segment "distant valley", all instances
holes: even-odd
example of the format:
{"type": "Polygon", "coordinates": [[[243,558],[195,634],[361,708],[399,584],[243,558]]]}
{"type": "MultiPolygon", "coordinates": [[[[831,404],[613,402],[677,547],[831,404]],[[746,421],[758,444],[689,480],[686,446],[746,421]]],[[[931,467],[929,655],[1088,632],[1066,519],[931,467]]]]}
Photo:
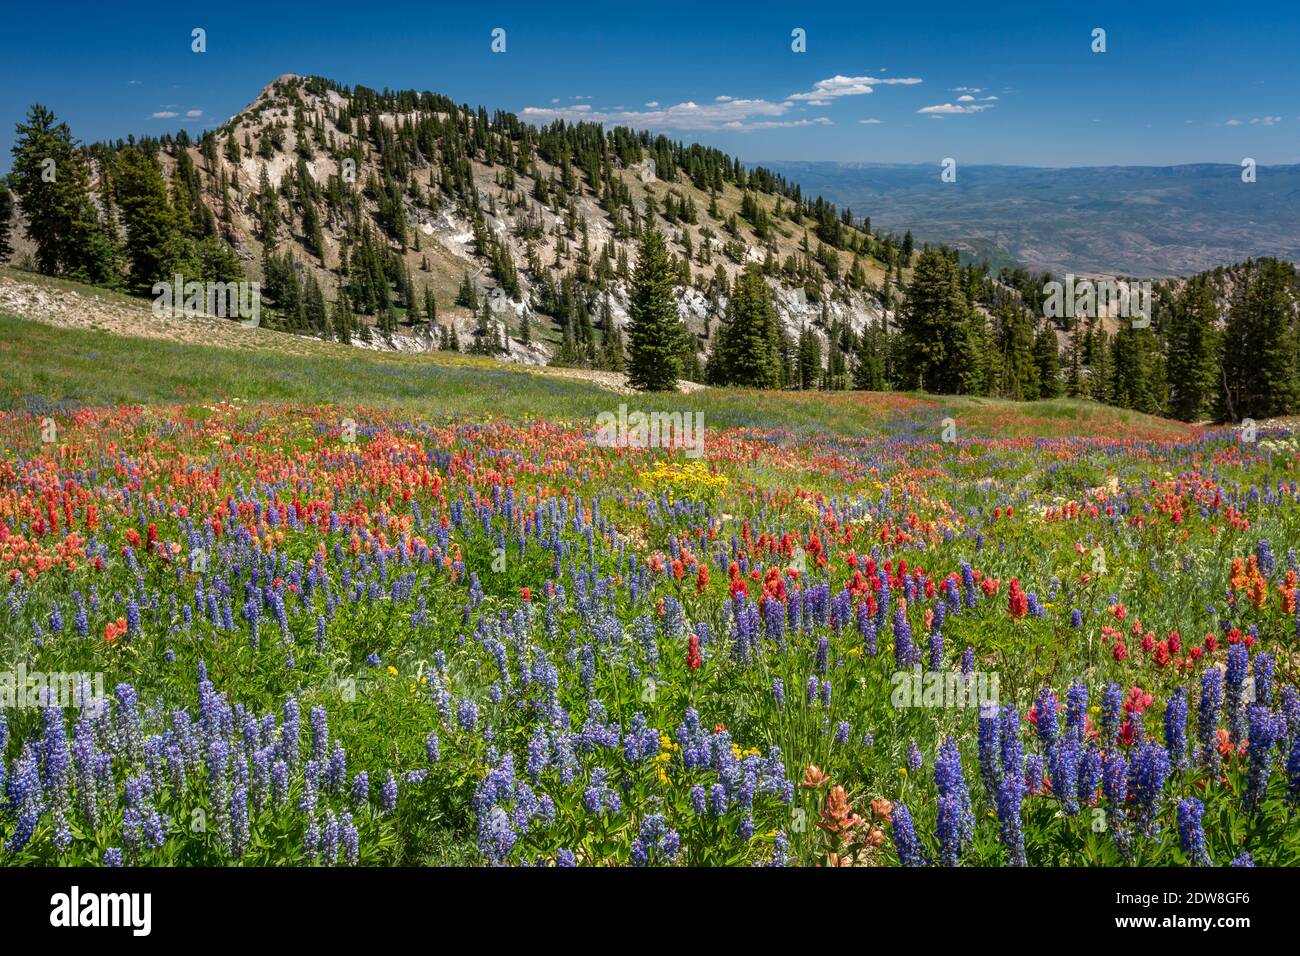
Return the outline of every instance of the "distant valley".
{"type": "Polygon", "coordinates": [[[1227,164],[1196,164],[1167,167],[1098,167],[1052,168],[958,164],[956,182],[941,182],[939,164],[901,165],[763,161],[763,165],[858,215],[870,216],[873,227],[899,231],[910,229],[919,242],[944,243],[998,266],[1016,264],[1051,272],[1106,273],[1148,277],[1185,275],[1261,255],[1300,261],[1300,165],[1257,167],[1255,183],[1242,182],[1242,168],[1227,164]]]}

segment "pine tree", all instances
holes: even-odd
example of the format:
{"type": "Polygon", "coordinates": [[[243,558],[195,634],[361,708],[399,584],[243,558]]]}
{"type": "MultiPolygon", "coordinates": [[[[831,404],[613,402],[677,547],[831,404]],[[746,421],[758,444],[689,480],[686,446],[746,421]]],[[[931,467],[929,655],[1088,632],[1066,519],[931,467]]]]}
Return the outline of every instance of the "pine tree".
{"type": "Polygon", "coordinates": [[[355,321],[351,311],[346,293],[340,284],[334,306],[333,323],[334,336],[343,344],[350,344],[355,321]]]}
{"type": "Polygon", "coordinates": [[[1060,377],[1059,348],[1055,328],[1050,321],[1044,321],[1040,325],[1033,342],[1033,358],[1037,371],[1037,398],[1048,399],[1057,397],[1060,392],[1060,377]]]}
{"type": "Polygon", "coordinates": [[[118,158],[115,184],[118,204],[126,230],[125,249],[128,263],[130,289],[143,295],[157,281],[171,281],[172,273],[181,267],[183,237],[173,209],[169,202],[166,186],[161,171],[153,160],[139,149],[127,149],[118,158]]]}
{"type": "Polygon", "coordinates": [[[747,267],[735,283],[727,309],[727,319],[720,330],[716,345],[717,355],[715,375],[720,376],[720,383],[753,388],[774,388],[780,385],[780,358],[772,335],[776,322],[776,315],[769,287],[757,266],[747,267]]]}
{"type": "Polygon", "coordinates": [[[476,288],[467,270],[456,295],[455,304],[470,310],[478,310],[478,298],[476,288]]]}
{"type": "Polygon", "coordinates": [[[1217,312],[1211,290],[1204,277],[1197,277],[1188,281],[1170,312],[1167,333],[1167,365],[1170,388],[1170,413],[1183,421],[1195,421],[1211,412],[1219,387],[1217,312]]]}
{"type": "Polygon", "coordinates": [[[975,390],[978,383],[979,353],[971,308],[961,284],[955,255],[940,249],[926,248],[918,255],[901,318],[902,369],[905,387],[950,394],[968,394],[975,390]]]}
{"type": "Polygon", "coordinates": [[[628,361],[628,380],[631,387],[647,391],[675,390],[680,370],[680,351],[684,330],[676,308],[672,268],[662,234],[652,227],[643,234],[636,268],[631,285],[628,361]]]}
{"type": "Polygon", "coordinates": [[[798,347],[798,384],[801,389],[809,389],[816,388],[821,374],[822,361],[820,340],[815,331],[805,325],[801,329],[798,347]]]}
{"type": "Polygon", "coordinates": [[[1294,265],[1265,257],[1248,264],[1242,286],[1230,308],[1224,336],[1220,402],[1223,415],[1233,420],[1270,417],[1291,414],[1300,408],[1300,332],[1297,328],[1297,277],[1294,265]]]}
{"type": "Polygon", "coordinates": [[[112,281],[114,250],[107,242],[109,237],[90,198],[90,166],[80,146],[65,123],[59,123],[52,112],[38,104],[30,108],[25,123],[16,124],[16,139],[11,151],[14,158],[10,181],[27,221],[27,234],[36,246],[35,258],[38,270],[47,275],[62,274],[92,282],[112,281]]]}

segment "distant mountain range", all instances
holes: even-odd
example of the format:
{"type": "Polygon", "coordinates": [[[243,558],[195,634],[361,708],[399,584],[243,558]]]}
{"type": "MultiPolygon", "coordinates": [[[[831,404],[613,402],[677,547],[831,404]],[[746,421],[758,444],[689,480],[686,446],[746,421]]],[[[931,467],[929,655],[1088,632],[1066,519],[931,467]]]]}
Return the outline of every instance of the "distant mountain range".
{"type": "Polygon", "coordinates": [[[904,165],[815,162],[763,162],[764,166],[860,216],[870,216],[873,227],[900,232],[910,229],[918,242],[948,243],[975,259],[988,259],[995,267],[1014,263],[1050,272],[1105,273],[1145,277],[1185,275],[1261,255],[1300,261],[1300,165],[1257,167],[1255,183],[1242,182],[1242,167],[1225,164],[1053,168],[958,164],[956,182],[941,182],[939,164],[904,165]]]}

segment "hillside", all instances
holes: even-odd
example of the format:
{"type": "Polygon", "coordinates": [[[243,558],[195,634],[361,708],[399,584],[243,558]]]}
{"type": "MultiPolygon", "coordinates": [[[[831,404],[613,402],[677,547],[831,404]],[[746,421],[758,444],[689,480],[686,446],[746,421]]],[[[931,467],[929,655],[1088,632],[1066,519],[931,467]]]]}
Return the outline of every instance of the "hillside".
{"type": "MultiPolygon", "coordinates": [[[[0,411],[63,415],[85,406],[266,401],[398,409],[421,419],[467,421],[500,418],[522,422],[539,417],[586,422],[630,399],[621,375],[594,370],[528,367],[484,358],[443,353],[401,354],[379,349],[363,351],[335,342],[205,318],[158,319],[139,300],[69,281],[33,277],[0,268],[0,363],[10,372],[0,387],[0,411]]],[[[787,429],[796,434],[938,436],[943,418],[955,418],[960,435],[991,437],[1108,435],[1157,440],[1187,439],[1199,431],[1180,423],[1092,402],[1066,399],[1023,403],[977,396],[940,396],[895,392],[811,392],[713,388],[693,389],[680,393],[636,395],[634,406],[644,410],[704,412],[707,427],[787,429]]]]}
{"type": "MultiPolygon", "coordinates": [[[[260,92],[246,109],[195,141],[185,133],[136,143],[154,157],[194,234],[218,236],[233,248],[244,275],[260,282],[271,325],[336,336],[330,304],[346,291],[356,337],[381,347],[413,352],[442,344],[453,329],[462,350],[493,351],[528,364],[606,365],[603,340],[628,320],[628,282],[637,236],[653,222],[668,238],[678,272],[678,312],[697,339],[699,361],[726,306],[729,285],[747,264],[763,264],[784,333],[793,341],[806,323],[825,342],[844,324],[856,330],[885,319],[880,293],[888,268],[895,284],[903,277],[899,244],[890,236],[869,236],[850,217],[819,201],[805,201],[798,188],[713,150],[626,130],[557,123],[538,131],[510,114],[458,106],[437,94],[349,89],[321,79],[283,75],[260,92]],[[438,326],[429,326],[430,294],[438,326]]],[[[93,145],[92,188],[103,202],[123,175],[118,161],[127,142],[93,145]]],[[[20,237],[15,262],[31,250],[20,237]]]]}

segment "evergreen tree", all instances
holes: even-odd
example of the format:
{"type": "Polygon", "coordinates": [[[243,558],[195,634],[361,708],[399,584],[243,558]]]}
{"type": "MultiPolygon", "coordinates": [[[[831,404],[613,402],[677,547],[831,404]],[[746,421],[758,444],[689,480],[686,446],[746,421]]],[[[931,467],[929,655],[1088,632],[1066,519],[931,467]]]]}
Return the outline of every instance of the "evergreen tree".
{"type": "Polygon", "coordinates": [[[801,329],[797,351],[798,384],[801,389],[816,388],[821,375],[822,360],[820,339],[814,330],[804,325],[801,329]]]}
{"type": "Polygon", "coordinates": [[[631,287],[630,322],[628,328],[628,381],[632,387],[646,391],[675,390],[680,371],[680,353],[684,329],[677,313],[674,292],[674,275],[663,236],[652,225],[643,235],[631,287]]]}
{"type": "Polygon", "coordinates": [[[1195,421],[1211,412],[1218,393],[1218,351],[1217,312],[1211,290],[1204,277],[1197,277],[1188,281],[1170,312],[1167,333],[1167,366],[1170,389],[1170,413],[1183,421],[1195,421]]]}
{"type": "Polygon", "coordinates": [[[344,344],[350,344],[355,321],[350,308],[348,297],[340,285],[335,302],[333,314],[333,332],[338,341],[344,344]]]}
{"type": "Polygon", "coordinates": [[[126,231],[125,248],[129,272],[129,287],[133,292],[145,294],[157,280],[171,282],[173,274],[183,268],[183,240],[161,171],[153,159],[139,149],[126,149],[118,158],[115,181],[117,201],[126,231]]]}
{"type": "Polygon", "coordinates": [[[16,139],[11,151],[14,158],[10,181],[27,221],[27,234],[36,246],[35,258],[38,270],[47,275],[62,274],[92,282],[104,282],[113,279],[114,248],[107,244],[108,235],[90,198],[90,166],[80,146],[65,123],[59,123],[52,112],[38,104],[30,108],[25,123],[16,124],[16,139]]]}
{"type": "Polygon", "coordinates": [[[1298,365],[1296,274],[1294,265],[1267,258],[1248,263],[1242,284],[1230,308],[1224,335],[1220,396],[1221,413],[1229,419],[1260,418],[1292,414],[1300,407],[1300,369],[1298,365]]]}
{"type": "Polygon", "coordinates": [[[1037,372],[1037,397],[1044,399],[1056,398],[1060,393],[1060,377],[1059,348],[1055,328],[1050,321],[1044,321],[1040,325],[1033,342],[1033,357],[1037,372]]]}
{"type": "Polygon", "coordinates": [[[734,285],[727,309],[727,319],[718,334],[716,371],[721,383],[754,388],[779,388],[781,374],[780,357],[773,334],[777,320],[770,289],[756,265],[745,269],[734,285]]]}
{"type": "Polygon", "coordinates": [[[918,256],[901,317],[901,337],[903,383],[905,387],[950,394],[967,394],[976,390],[979,377],[979,351],[974,329],[972,311],[961,284],[955,256],[942,249],[926,248],[918,256]]]}
{"type": "Polygon", "coordinates": [[[455,304],[470,310],[477,310],[478,306],[477,291],[467,270],[456,295],[455,304]]]}

